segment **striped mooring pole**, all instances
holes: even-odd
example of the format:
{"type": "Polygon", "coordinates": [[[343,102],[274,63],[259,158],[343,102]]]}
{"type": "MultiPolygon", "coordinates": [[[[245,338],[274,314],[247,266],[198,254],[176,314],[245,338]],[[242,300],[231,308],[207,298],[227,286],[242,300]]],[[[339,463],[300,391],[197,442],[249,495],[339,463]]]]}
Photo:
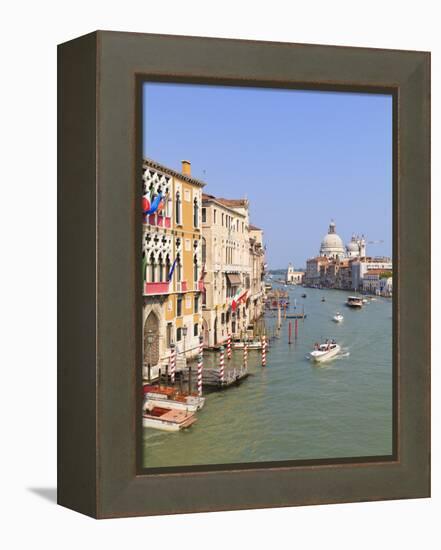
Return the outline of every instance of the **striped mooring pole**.
{"type": "Polygon", "coordinates": [[[203,356],[203,336],[201,336],[203,335],[199,336],[199,355],[203,356]]]}
{"type": "Polygon", "coordinates": [[[229,333],[227,339],[227,356],[228,360],[231,360],[231,333],[229,333]]]}
{"type": "Polygon", "coordinates": [[[243,364],[244,370],[247,370],[248,354],[248,345],[247,341],[244,342],[243,355],[243,364]]]}
{"type": "Polygon", "coordinates": [[[175,379],[176,359],[176,349],[175,345],[172,344],[171,348],[170,363],[170,371],[171,383],[173,384],[175,383],[175,379]]]}
{"type": "Polygon", "coordinates": [[[202,397],[202,382],[203,362],[203,358],[202,354],[199,354],[198,358],[197,371],[197,383],[198,395],[202,397]]]}
{"type": "Polygon", "coordinates": [[[291,321],[289,321],[288,332],[288,344],[291,344],[292,342],[292,325],[291,321]]]}
{"type": "Polygon", "coordinates": [[[224,357],[225,351],[224,346],[221,346],[220,349],[219,368],[219,380],[222,384],[224,381],[224,357]]]}
{"type": "Polygon", "coordinates": [[[262,335],[262,367],[265,367],[266,365],[266,347],[267,345],[266,340],[266,336],[264,335],[262,335]]]}

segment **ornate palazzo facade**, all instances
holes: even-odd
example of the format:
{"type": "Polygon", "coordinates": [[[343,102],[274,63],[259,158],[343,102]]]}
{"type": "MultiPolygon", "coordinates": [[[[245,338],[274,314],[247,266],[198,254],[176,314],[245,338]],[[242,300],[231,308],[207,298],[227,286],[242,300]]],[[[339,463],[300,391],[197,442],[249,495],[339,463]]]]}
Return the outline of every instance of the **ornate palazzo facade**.
{"type": "Polygon", "coordinates": [[[143,375],[147,378],[149,365],[152,375],[156,376],[158,369],[168,364],[172,345],[176,345],[178,360],[184,361],[197,353],[202,318],[201,314],[202,268],[201,223],[201,207],[203,182],[191,177],[190,163],[184,160],[182,164],[182,174],[152,161],[145,160],[143,164],[143,197],[152,210],[156,200],[161,199],[158,208],[152,213],[144,215],[142,246],[143,285],[143,375]]]}

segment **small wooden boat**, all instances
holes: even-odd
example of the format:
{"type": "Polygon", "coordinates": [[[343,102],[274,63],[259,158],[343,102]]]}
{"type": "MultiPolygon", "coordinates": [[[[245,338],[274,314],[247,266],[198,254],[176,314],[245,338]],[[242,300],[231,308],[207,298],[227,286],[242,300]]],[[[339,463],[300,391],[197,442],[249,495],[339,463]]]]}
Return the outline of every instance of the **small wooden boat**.
{"type": "Polygon", "coordinates": [[[334,340],[327,340],[326,342],[321,344],[317,343],[315,344],[314,349],[309,355],[311,359],[315,362],[324,362],[336,356],[340,352],[341,348],[334,340]]]}
{"type": "Polygon", "coordinates": [[[154,406],[151,408],[145,408],[143,415],[143,428],[152,428],[167,431],[178,431],[190,427],[196,420],[194,413],[190,413],[183,411],[175,410],[168,408],[154,406]]]}
{"type": "Polygon", "coordinates": [[[143,390],[145,403],[150,405],[150,408],[154,406],[171,408],[178,410],[182,410],[191,412],[195,412],[203,407],[205,403],[205,398],[200,396],[197,394],[190,394],[185,392],[181,393],[174,386],[155,386],[147,384],[143,386],[143,390]]]}

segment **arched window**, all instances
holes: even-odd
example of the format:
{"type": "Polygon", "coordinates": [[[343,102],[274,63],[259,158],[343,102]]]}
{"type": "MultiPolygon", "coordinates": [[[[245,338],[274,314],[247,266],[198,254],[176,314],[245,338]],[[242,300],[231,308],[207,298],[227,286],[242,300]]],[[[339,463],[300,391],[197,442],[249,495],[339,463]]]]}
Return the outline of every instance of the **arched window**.
{"type": "Polygon", "coordinates": [[[194,199],[193,208],[193,224],[196,229],[199,225],[199,208],[197,198],[194,199]]]}
{"type": "Polygon", "coordinates": [[[165,275],[166,281],[169,281],[169,275],[171,267],[171,264],[169,255],[166,256],[165,265],[165,275]]]}
{"type": "Polygon", "coordinates": [[[177,192],[176,193],[176,200],[175,198],[176,207],[175,218],[176,224],[181,224],[181,199],[179,191],[177,192]]]}
{"type": "Polygon", "coordinates": [[[178,282],[181,282],[182,278],[182,269],[180,256],[178,253],[176,260],[176,268],[175,266],[176,272],[176,277],[178,282]]]}
{"type": "Polygon", "coordinates": [[[152,253],[151,252],[149,262],[149,266],[150,282],[155,282],[156,277],[155,276],[155,266],[156,268],[154,254],[152,253]]]}
{"type": "Polygon", "coordinates": [[[147,280],[147,268],[148,264],[147,263],[147,256],[145,251],[143,251],[142,254],[142,274],[143,282],[146,282],[147,280]]]}
{"type": "Polygon", "coordinates": [[[194,258],[194,281],[197,282],[198,280],[198,269],[197,256],[195,253],[194,258]]]}
{"type": "Polygon", "coordinates": [[[158,280],[159,282],[163,282],[164,280],[164,266],[163,261],[162,254],[159,254],[158,261],[158,280]]]}
{"type": "Polygon", "coordinates": [[[206,262],[206,240],[203,236],[202,241],[202,263],[205,264],[206,262]]]}

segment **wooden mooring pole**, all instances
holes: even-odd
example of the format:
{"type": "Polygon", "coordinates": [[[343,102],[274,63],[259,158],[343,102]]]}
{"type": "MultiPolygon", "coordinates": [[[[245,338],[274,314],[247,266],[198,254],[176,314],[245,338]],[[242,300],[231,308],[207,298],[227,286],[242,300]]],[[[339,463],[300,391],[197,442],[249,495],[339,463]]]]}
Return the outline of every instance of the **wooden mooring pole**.
{"type": "Polygon", "coordinates": [[[262,367],[265,367],[266,365],[266,337],[264,334],[262,337],[262,367]]]}
{"type": "Polygon", "coordinates": [[[221,346],[220,348],[219,367],[219,380],[221,383],[221,385],[224,381],[225,376],[224,369],[224,356],[225,350],[224,346],[221,346]]]}

